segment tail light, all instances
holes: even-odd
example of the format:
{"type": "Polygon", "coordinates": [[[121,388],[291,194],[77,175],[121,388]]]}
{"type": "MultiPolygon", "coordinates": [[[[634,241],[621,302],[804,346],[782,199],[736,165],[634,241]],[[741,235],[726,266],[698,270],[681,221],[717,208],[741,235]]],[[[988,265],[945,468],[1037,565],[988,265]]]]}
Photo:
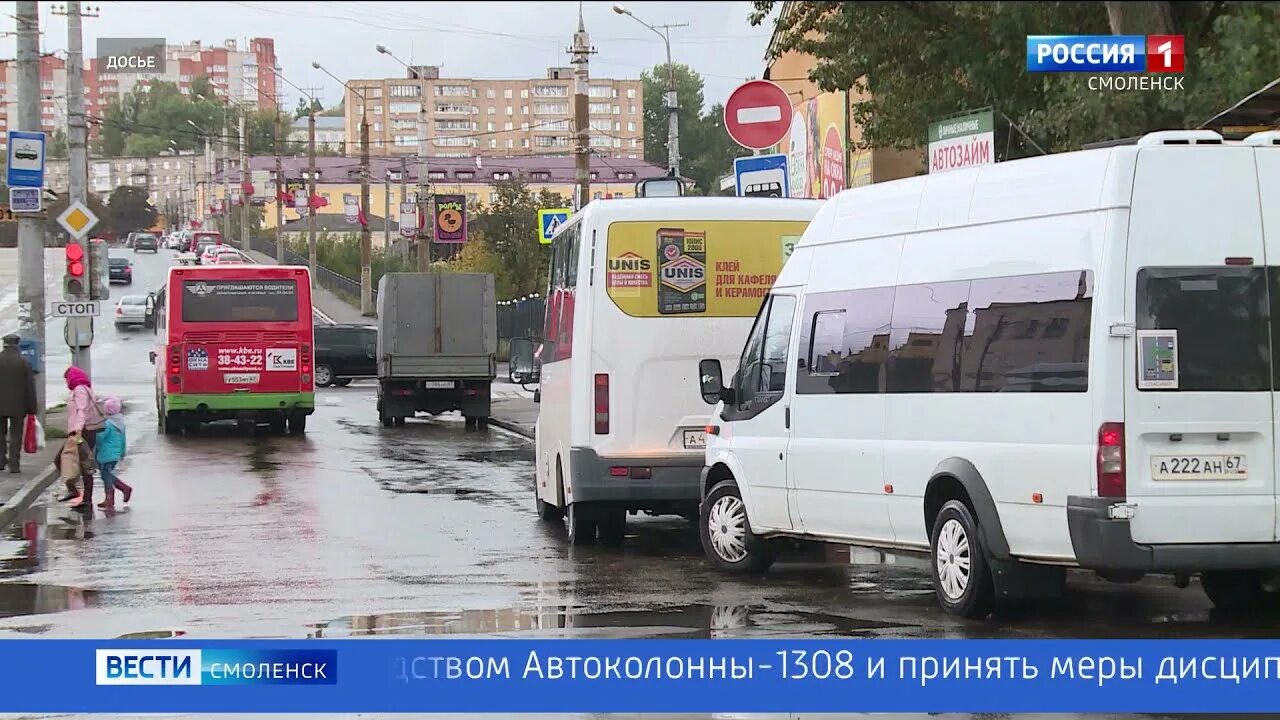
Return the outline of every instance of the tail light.
{"type": "Polygon", "coordinates": [[[1097,475],[1098,497],[1125,499],[1126,495],[1125,451],[1124,446],[1124,423],[1103,423],[1098,431],[1097,456],[1097,475]]]}
{"type": "Polygon", "coordinates": [[[595,374],[594,379],[594,426],[595,434],[608,434],[610,430],[609,403],[609,376],[605,374],[595,374]]]}
{"type": "Polygon", "coordinates": [[[310,384],[311,380],[311,369],[312,362],[311,345],[305,343],[301,345],[301,359],[300,366],[302,375],[300,380],[305,384],[310,384]]]}
{"type": "Polygon", "coordinates": [[[181,382],[181,356],[180,349],[177,345],[169,347],[169,383],[175,386],[180,386],[181,382]]]}
{"type": "Polygon", "coordinates": [[[122,306],[117,305],[116,310],[116,315],[123,315],[123,311],[122,306]]]}

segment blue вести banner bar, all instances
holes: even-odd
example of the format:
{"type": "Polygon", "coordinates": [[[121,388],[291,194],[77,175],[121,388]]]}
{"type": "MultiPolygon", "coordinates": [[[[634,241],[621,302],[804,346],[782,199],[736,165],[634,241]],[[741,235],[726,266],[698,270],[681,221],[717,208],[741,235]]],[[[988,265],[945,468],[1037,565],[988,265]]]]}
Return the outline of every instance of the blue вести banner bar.
{"type": "Polygon", "coordinates": [[[151,641],[8,640],[0,644],[5,686],[22,690],[0,694],[0,712],[224,713],[629,712],[1272,712],[1280,710],[1280,640],[1149,641],[982,640],[429,640],[151,641]]]}

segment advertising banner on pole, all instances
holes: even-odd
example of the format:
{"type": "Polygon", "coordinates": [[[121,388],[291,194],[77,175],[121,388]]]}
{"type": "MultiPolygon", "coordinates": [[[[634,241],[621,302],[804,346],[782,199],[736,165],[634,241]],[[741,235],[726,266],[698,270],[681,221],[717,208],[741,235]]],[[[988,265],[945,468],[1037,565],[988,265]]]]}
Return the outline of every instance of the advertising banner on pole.
{"type": "Polygon", "coordinates": [[[400,233],[402,237],[409,239],[416,237],[420,225],[417,210],[416,204],[412,202],[403,202],[400,204],[399,217],[399,221],[400,233]]]}
{"type": "Polygon", "coordinates": [[[929,172],[934,173],[995,163],[994,142],[994,115],[992,111],[983,111],[931,123],[929,127],[929,172]]]}
{"type": "Polygon", "coordinates": [[[466,199],[465,195],[436,195],[435,224],[435,242],[440,243],[458,244],[465,243],[467,238],[466,199]]]}

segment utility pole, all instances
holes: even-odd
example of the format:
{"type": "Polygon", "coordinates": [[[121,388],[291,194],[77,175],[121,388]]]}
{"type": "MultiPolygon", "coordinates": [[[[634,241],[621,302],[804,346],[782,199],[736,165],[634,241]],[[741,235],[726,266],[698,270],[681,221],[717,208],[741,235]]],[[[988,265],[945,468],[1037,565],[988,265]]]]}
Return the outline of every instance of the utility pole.
{"type": "MultiPolygon", "coordinates": [[[[22,339],[35,341],[37,349],[37,365],[43,367],[45,360],[45,281],[44,248],[41,217],[23,214],[18,221],[19,263],[18,289],[19,299],[19,334],[22,339]]],[[[38,5],[34,0],[18,0],[17,5],[17,53],[18,91],[17,128],[26,131],[41,131],[41,102],[40,98],[38,5]]],[[[38,417],[44,422],[47,368],[36,383],[38,417]]]]}
{"type": "Polygon", "coordinates": [[[384,174],[384,221],[383,232],[384,230],[383,249],[384,253],[391,249],[391,233],[390,229],[391,197],[390,170],[387,170],[384,174]]]}
{"type": "Polygon", "coordinates": [[[241,213],[241,250],[246,252],[250,251],[249,225],[248,220],[250,203],[246,192],[249,176],[246,147],[246,119],[243,110],[239,114],[239,166],[241,213]]]}
{"type": "Polygon", "coordinates": [[[428,164],[427,160],[428,144],[427,109],[428,96],[425,78],[421,70],[412,70],[418,76],[421,96],[417,122],[417,158],[418,186],[416,200],[420,224],[417,230],[418,244],[418,263],[420,272],[426,272],[430,270],[433,258],[434,226],[434,196],[429,194],[428,185],[428,164]]]}
{"type": "Polygon", "coordinates": [[[283,224],[284,201],[281,197],[283,192],[284,182],[281,152],[281,138],[283,121],[278,107],[276,111],[275,164],[275,174],[276,178],[275,189],[276,226],[275,240],[277,263],[283,265],[285,261],[284,251],[283,224]]]}
{"type": "MultiPolygon", "coordinates": [[[[400,189],[399,202],[403,204],[407,201],[407,158],[401,155],[400,162],[400,189]]],[[[407,257],[406,239],[404,237],[403,232],[399,232],[395,242],[397,248],[401,248],[399,254],[403,257],[407,257]]],[[[397,211],[398,219],[402,219],[399,212],[399,205],[397,205],[397,211]]]]}
{"type": "Polygon", "coordinates": [[[316,122],[316,115],[314,109],[309,112],[308,137],[309,150],[308,193],[307,211],[308,223],[308,260],[312,282],[316,284],[317,260],[316,208],[311,207],[311,198],[316,197],[316,146],[315,142],[316,122]]]}
{"type": "MultiPolygon", "coordinates": [[[[87,126],[85,113],[83,79],[82,17],[80,2],[67,2],[65,13],[68,23],[67,84],[68,130],[68,173],[70,202],[87,202],[87,126]]],[[[95,267],[92,261],[91,245],[87,236],[74,241],[81,245],[84,251],[86,271],[83,291],[78,299],[91,297],[94,277],[103,269],[95,267]]],[[[92,376],[91,346],[71,347],[72,363],[92,376]]],[[[66,320],[68,327],[78,324],[87,326],[92,338],[93,318],[66,320]]],[[[38,98],[34,103],[36,108],[40,104],[38,98]]],[[[39,129],[38,119],[33,129],[39,129]]],[[[148,191],[151,180],[148,176],[148,191]]],[[[147,164],[149,174],[149,158],[147,164]]]]}
{"type": "Polygon", "coordinates": [[[361,231],[360,250],[361,270],[360,284],[361,296],[361,314],[368,317],[375,314],[373,306],[371,282],[371,231],[367,215],[370,211],[370,184],[371,178],[369,140],[368,104],[362,99],[364,106],[360,131],[361,153],[361,189],[360,208],[366,216],[361,231]]]}
{"type": "Polygon", "coordinates": [[[578,29],[574,34],[573,45],[569,52],[572,57],[571,63],[574,67],[575,87],[574,105],[576,138],[575,153],[575,173],[576,187],[575,210],[582,210],[590,201],[590,159],[591,153],[589,137],[589,57],[597,51],[590,46],[588,34],[585,30],[582,12],[582,5],[580,2],[578,29]]]}
{"type": "Polygon", "coordinates": [[[677,88],[670,44],[670,29],[688,27],[688,23],[670,23],[654,27],[635,16],[630,10],[617,3],[613,7],[615,13],[629,16],[663,39],[666,51],[668,78],[668,85],[664,103],[668,109],[668,153],[669,171],[672,177],[679,177],[680,151],[679,147],[678,104],[677,88]]]}
{"type": "Polygon", "coordinates": [[[222,162],[223,198],[222,208],[223,212],[223,236],[227,242],[231,242],[232,238],[231,226],[230,167],[230,153],[229,132],[230,132],[227,109],[229,105],[229,100],[224,106],[222,129],[221,136],[222,162]]]}

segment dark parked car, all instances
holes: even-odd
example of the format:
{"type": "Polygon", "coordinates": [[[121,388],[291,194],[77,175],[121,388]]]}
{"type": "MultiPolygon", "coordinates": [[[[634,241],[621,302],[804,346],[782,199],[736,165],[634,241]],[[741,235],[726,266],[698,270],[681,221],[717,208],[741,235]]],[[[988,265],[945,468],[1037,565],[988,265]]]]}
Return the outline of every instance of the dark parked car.
{"type": "Polygon", "coordinates": [[[330,385],[347,386],[353,379],[377,377],[376,353],[377,337],[377,327],[361,325],[319,325],[314,329],[315,347],[315,384],[322,388],[330,385]]]}
{"type": "Polygon", "coordinates": [[[120,282],[127,285],[132,285],[132,266],[129,260],[125,258],[110,257],[108,261],[109,265],[109,282],[113,283],[120,282]]]}
{"type": "Polygon", "coordinates": [[[159,242],[155,235],[147,233],[140,233],[134,236],[132,246],[135,253],[142,251],[149,251],[153,253],[158,253],[159,246],[159,242]]]}

